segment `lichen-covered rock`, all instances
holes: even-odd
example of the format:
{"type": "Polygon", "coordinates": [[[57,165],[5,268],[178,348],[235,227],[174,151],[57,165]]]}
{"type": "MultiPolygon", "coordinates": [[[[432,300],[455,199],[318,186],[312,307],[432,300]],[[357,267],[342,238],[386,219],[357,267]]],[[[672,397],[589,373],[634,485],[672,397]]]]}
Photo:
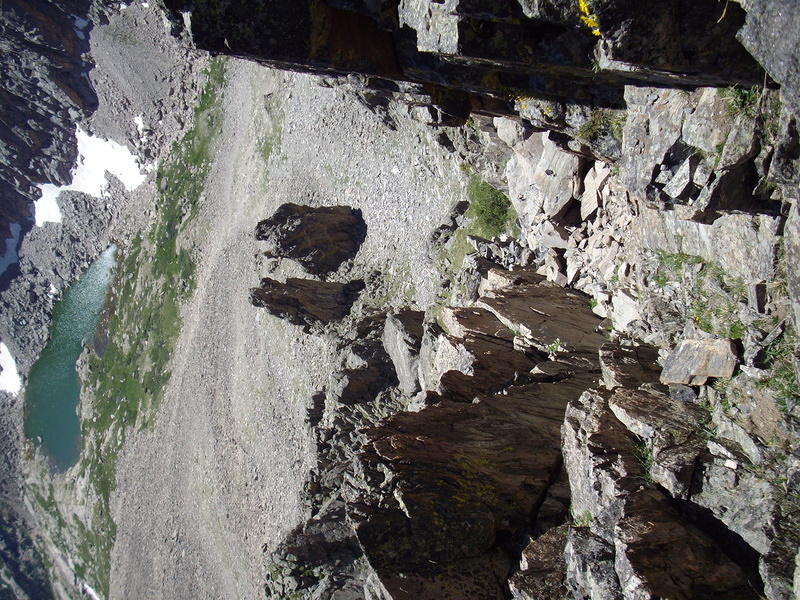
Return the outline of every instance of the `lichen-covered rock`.
{"type": "Polygon", "coordinates": [[[355,257],[367,234],[367,228],[360,211],[345,206],[323,207],[312,207],[288,203],[281,205],[273,216],[260,222],[256,228],[256,239],[271,242],[274,247],[272,254],[297,260],[311,273],[318,276],[325,276],[337,270],[342,263],[355,257]]]}

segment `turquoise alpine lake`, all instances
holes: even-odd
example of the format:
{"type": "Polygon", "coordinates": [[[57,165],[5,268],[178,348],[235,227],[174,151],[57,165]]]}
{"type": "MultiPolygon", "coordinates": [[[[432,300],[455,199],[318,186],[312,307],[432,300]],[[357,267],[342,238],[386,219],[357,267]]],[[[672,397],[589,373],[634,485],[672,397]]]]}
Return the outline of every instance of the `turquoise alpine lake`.
{"type": "Polygon", "coordinates": [[[80,425],[77,411],[80,395],[80,383],[76,369],[76,364],[85,344],[92,338],[102,311],[107,291],[111,281],[116,249],[112,246],[106,250],[68,290],[54,308],[49,342],[30,371],[25,396],[25,434],[30,440],[41,441],[41,446],[57,471],[64,471],[76,463],[80,452],[80,425]]]}

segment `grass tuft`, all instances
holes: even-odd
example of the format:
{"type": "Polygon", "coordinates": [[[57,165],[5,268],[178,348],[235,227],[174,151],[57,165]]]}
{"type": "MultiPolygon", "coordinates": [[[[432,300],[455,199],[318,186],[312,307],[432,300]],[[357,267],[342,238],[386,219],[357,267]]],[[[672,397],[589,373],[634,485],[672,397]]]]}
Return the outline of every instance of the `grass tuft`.
{"type": "Polygon", "coordinates": [[[750,118],[754,118],[757,113],[757,108],[761,92],[761,90],[756,86],[749,88],[743,88],[735,86],[721,89],[719,93],[721,97],[725,100],[728,113],[732,116],[736,116],[742,114],[750,118]]]}
{"type": "Polygon", "coordinates": [[[794,363],[800,352],[800,341],[792,328],[788,325],[783,334],[770,344],[765,350],[764,357],[766,366],[769,372],[768,376],[758,382],[761,387],[772,390],[775,395],[776,402],[780,410],[785,414],[791,411],[800,399],[800,384],[797,379],[794,363]]]}
{"type": "Polygon", "coordinates": [[[620,116],[609,110],[603,109],[597,109],[592,112],[587,120],[578,129],[576,133],[577,138],[587,143],[593,142],[599,138],[608,135],[618,140],[622,140],[625,117],[620,116]]]}
{"type": "Polygon", "coordinates": [[[648,482],[652,482],[651,469],[654,463],[654,458],[652,450],[645,440],[637,440],[634,444],[634,456],[641,466],[643,470],[642,478],[648,482]]]}

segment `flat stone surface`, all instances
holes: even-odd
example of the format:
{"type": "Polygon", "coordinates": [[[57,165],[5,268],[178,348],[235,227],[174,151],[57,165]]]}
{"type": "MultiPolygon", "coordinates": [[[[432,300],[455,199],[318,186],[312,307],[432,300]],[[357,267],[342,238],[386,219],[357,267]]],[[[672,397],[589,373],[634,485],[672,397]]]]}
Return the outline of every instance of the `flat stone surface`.
{"type": "Polygon", "coordinates": [[[699,340],[684,340],[673,350],[666,360],[660,379],[663,384],[683,384],[702,385],[708,377],[723,378],[730,378],[734,373],[738,360],[735,346],[731,340],[723,339],[703,339],[699,340]]]}

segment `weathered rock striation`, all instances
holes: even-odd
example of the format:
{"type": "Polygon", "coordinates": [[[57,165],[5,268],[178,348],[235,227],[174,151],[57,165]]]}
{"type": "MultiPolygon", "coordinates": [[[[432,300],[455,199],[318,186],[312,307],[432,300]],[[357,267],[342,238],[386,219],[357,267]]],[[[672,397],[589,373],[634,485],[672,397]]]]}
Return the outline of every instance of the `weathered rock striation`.
{"type": "Polygon", "coordinates": [[[610,132],[609,116],[625,106],[624,85],[752,85],[763,81],[761,69],[734,38],[746,15],[740,6],[730,3],[722,20],[718,4],[710,0],[692,3],[673,0],[648,9],[632,3],[604,0],[582,9],[580,3],[558,1],[538,2],[509,1],[500,3],[418,0],[359,2],[312,0],[297,2],[276,1],[255,12],[249,3],[236,0],[188,3],[176,0],[165,3],[175,12],[192,7],[191,31],[197,45],[207,50],[249,58],[272,66],[327,75],[362,75],[366,100],[378,103],[387,97],[398,98],[414,106],[425,106],[431,123],[462,125],[471,113],[494,116],[519,114],[538,127],[575,136],[584,124],[591,123],[598,131],[583,137],[584,151],[618,158],[620,149],[610,132]]]}

